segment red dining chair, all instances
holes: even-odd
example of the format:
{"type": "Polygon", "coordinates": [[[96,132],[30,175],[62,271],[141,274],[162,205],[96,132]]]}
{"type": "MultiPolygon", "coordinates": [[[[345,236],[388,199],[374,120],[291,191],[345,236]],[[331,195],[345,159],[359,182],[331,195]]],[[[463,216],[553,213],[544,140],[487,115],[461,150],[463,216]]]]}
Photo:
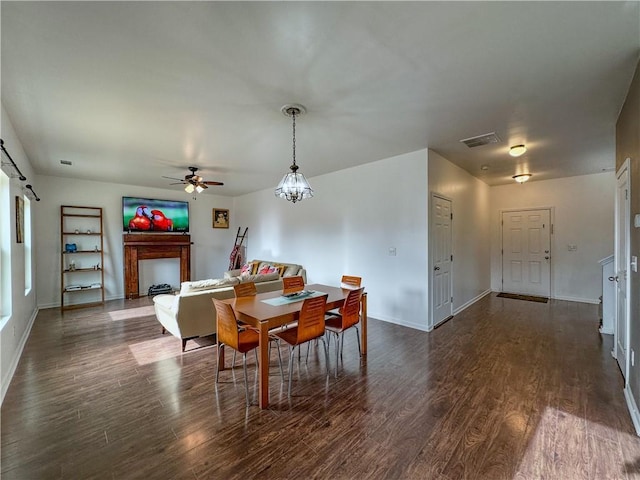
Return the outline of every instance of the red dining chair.
{"type": "MultiPolygon", "coordinates": [[[[234,285],[235,298],[248,297],[257,295],[257,290],[254,282],[247,282],[234,285]]],[[[283,379],[284,375],[282,367],[282,362],[280,349],[279,338],[272,333],[269,333],[269,357],[270,359],[271,342],[275,342],[278,354],[280,372],[283,379]]],[[[241,329],[254,328],[240,321],[238,322],[241,329]]],[[[236,350],[234,350],[232,365],[235,366],[236,350]]]]}
{"type": "Polygon", "coordinates": [[[288,395],[291,396],[293,357],[297,346],[299,351],[300,345],[315,339],[320,339],[324,346],[327,369],[327,376],[329,373],[329,360],[327,346],[324,336],[325,330],[325,315],[327,295],[316,297],[304,300],[298,319],[297,325],[286,330],[276,333],[276,335],[290,346],[289,364],[288,395]]]}
{"type": "Polygon", "coordinates": [[[336,335],[336,368],[335,373],[336,379],[338,374],[338,356],[342,357],[342,353],[344,342],[344,332],[352,327],[356,330],[359,352],[360,356],[362,356],[360,341],[360,333],[357,325],[360,320],[360,310],[361,300],[364,288],[360,288],[355,290],[351,290],[347,296],[342,307],[338,310],[338,314],[329,314],[325,321],[326,329],[327,333],[332,333],[336,335]]]}
{"type": "Polygon", "coordinates": [[[293,293],[295,293],[304,290],[304,280],[302,276],[294,276],[290,277],[282,277],[283,285],[283,295],[287,295],[293,293]]]}
{"type": "Polygon", "coordinates": [[[243,364],[245,391],[247,407],[250,405],[247,377],[246,355],[249,351],[257,349],[259,345],[259,334],[255,331],[251,329],[241,329],[238,325],[233,309],[230,304],[221,301],[217,299],[212,299],[216,310],[216,315],[218,350],[218,357],[215,382],[218,383],[219,377],[221,358],[224,346],[228,346],[243,354],[243,364]]]}

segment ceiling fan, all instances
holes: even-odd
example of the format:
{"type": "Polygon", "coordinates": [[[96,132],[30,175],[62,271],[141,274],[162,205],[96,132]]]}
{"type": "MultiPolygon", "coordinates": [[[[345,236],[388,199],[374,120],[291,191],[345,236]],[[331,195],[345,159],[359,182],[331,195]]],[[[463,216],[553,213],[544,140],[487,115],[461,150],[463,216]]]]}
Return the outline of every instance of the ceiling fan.
{"type": "Polygon", "coordinates": [[[210,181],[206,181],[200,176],[196,174],[198,167],[191,166],[187,168],[192,172],[189,174],[185,175],[184,179],[182,179],[171,177],[163,176],[163,178],[169,178],[167,179],[177,180],[177,183],[173,183],[169,185],[184,184],[186,193],[192,193],[194,190],[198,193],[200,193],[209,186],[221,186],[225,184],[222,182],[210,181]]]}

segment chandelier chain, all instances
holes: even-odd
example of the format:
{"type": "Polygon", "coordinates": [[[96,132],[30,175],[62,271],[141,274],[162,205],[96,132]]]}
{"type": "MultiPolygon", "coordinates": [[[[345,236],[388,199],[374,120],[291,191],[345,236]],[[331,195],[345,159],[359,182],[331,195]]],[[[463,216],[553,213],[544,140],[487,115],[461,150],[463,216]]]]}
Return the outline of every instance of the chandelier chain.
{"type": "Polygon", "coordinates": [[[293,127],[293,165],[296,165],[296,135],[295,137],[296,129],[296,113],[295,109],[292,109],[292,115],[293,123],[292,121],[293,127]]]}

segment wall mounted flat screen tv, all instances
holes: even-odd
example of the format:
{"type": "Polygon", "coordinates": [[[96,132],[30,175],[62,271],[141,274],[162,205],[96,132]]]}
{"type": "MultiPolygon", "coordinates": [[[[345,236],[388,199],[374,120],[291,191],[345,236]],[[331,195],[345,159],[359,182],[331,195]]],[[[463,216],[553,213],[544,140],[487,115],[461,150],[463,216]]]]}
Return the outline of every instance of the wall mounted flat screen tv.
{"type": "Polygon", "coordinates": [[[184,201],[152,199],[126,196],[122,198],[123,210],[123,231],[128,232],[153,231],[156,232],[178,232],[182,233],[189,232],[189,203],[184,201]]]}

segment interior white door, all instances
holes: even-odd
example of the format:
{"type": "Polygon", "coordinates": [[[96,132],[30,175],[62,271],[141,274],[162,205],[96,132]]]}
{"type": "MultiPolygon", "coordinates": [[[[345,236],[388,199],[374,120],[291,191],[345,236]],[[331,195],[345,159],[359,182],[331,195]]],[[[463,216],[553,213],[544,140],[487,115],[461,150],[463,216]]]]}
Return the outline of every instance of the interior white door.
{"type": "Polygon", "coordinates": [[[616,294],[615,349],[614,353],[626,383],[628,370],[628,332],[629,326],[628,311],[628,283],[627,276],[629,261],[629,236],[630,232],[629,199],[629,172],[626,166],[621,169],[617,177],[617,189],[615,211],[615,270],[616,294]]]}
{"type": "Polygon", "coordinates": [[[432,315],[434,327],[452,315],[452,232],[452,201],[433,194],[432,201],[431,217],[432,235],[431,241],[432,275],[432,315]]]}
{"type": "Polygon", "coordinates": [[[502,212],[502,237],[503,247],[502,256],[503,260],[502,265],[502,292],[550,297],[550,261],[551,257],[550,248],[550,210],[546,209],[502,212]]]}

